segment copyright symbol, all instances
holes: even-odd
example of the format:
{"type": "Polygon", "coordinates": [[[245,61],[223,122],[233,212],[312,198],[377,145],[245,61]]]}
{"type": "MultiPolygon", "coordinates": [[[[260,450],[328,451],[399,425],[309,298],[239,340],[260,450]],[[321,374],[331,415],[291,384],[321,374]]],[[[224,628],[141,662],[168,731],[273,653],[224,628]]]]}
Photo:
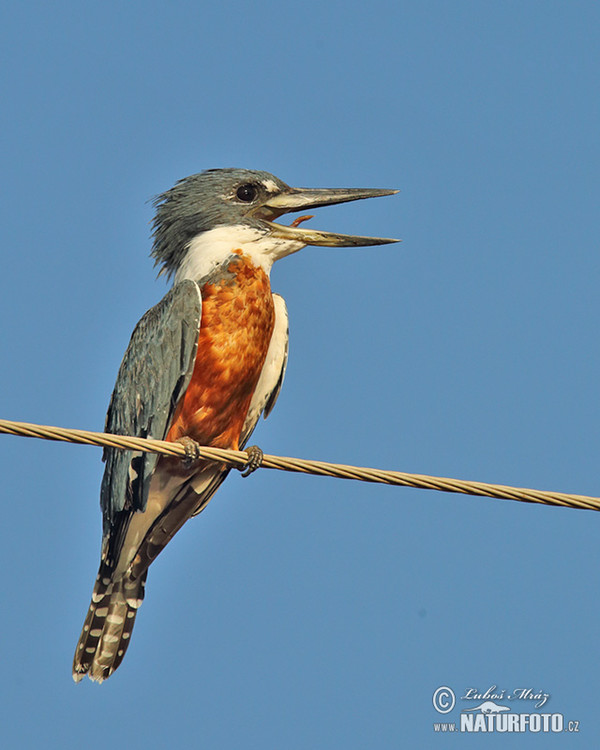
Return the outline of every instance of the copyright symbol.
{"type": "Polygon", "coordinates": [[[437,688],[433,695],[433,705],[437,712],[444,714],[449,713],[455,707],[455,695],[452,689],[446,686],[442,686],[437,688]]]}

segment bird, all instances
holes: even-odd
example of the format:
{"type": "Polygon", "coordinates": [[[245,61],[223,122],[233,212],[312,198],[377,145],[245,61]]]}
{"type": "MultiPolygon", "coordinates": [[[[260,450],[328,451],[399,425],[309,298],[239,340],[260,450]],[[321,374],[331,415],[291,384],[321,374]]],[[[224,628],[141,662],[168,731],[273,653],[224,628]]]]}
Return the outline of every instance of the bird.
{"type": "MultiPolygon", "coordinates": [[[[73,679],[79,683],[85,675],[100,684],[119,667],[127,650],[138,610],[143,601],[148,568],[185,522],[202,512],[231,469],[225,465],[199,458],[198,445],[243,450],[261,417],[270,415],[281,388],[288,360],[288,315],[284,299],[270,290],[270,271],[274,262],[308,246],[349,247],[387,244],[398,240],[338,234],[299,226],[313,216],[304,214],[288,225],[274,221],[283,215],[351,201],[395,194],[397,189],[292,188],[269,172],[237,168],[209,169],[184,178],[154,200],[153,242],[151,254],[160,273],[174,282],[165,296],[141,318],[134,330],[117,375],[106,418],[105,432],[181,442],[185,449],[185,458],[106,448],[103,455],[105,466],[100,492],[103,525],[100,566],[73,662],[73,679]]],[[[244,475],[261,465],[262,450],[252,445],[244,475]]]]}

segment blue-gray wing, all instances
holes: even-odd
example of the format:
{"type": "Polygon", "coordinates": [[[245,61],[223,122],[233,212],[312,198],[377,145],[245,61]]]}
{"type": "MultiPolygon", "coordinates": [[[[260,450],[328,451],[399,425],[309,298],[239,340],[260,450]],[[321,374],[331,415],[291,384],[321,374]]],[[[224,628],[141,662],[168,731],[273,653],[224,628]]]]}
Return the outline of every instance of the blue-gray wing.
{"type": "MultiPolygon", "coordinates": [[[[176,408],[190,381],[196,356],[201,318],[201,294],[198,285],[190,280],[184,280],[173,287],[160,302],[144,315],[134,330],[119,371],[107,414],[105,431],[111,433],[162,439],[166,436],[176,408]]],[[[106,526],[110,527],[117,513],[123,510],[143,511],[146,506],[150,482],[159,457],[155,454],[107,448],[104,453],[106,466],[101,488],[101,505],[106,526]]]]}

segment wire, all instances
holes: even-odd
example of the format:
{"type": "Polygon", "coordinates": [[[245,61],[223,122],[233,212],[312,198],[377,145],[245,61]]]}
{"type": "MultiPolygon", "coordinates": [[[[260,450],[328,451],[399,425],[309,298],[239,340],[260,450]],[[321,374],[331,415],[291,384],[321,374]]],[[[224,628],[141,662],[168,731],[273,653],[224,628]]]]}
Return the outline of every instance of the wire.
{"type": "MultiPolygon", "coordinates": [[[[579,509],[600,510],[600,498],[587,496],[538,490],[447,478],[362,467],[264,454],[261,467],[315,475],[434,490],[544,504],[579,509]]],[[[33,424],[0,419],[0,433],[51,440],[155,453],[167,456],[186,456],[185,448],[180,443],[144,438],[33,424]]],[[[199,453],[202,458],[243,469],[249,458],[248,452],[200,446],[199,453]]]]}

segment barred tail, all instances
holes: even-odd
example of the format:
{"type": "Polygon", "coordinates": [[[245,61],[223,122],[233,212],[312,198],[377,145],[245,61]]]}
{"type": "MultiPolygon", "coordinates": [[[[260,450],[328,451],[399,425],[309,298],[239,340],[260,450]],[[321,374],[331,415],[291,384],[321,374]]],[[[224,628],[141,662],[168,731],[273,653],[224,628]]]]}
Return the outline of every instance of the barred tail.
{"type": "Polygon", "coordinates": [[[111,675],[119,667],[127,649],[138,609],[144,599],[144,589],[147,569],[140,578],[133,580],[126,578],[113,582],[102,563],[95,584],[90,605],[75,653],[73,664],[73,678],[77,683],[87,674],[91,679],[100,683],[111,675]]]}

